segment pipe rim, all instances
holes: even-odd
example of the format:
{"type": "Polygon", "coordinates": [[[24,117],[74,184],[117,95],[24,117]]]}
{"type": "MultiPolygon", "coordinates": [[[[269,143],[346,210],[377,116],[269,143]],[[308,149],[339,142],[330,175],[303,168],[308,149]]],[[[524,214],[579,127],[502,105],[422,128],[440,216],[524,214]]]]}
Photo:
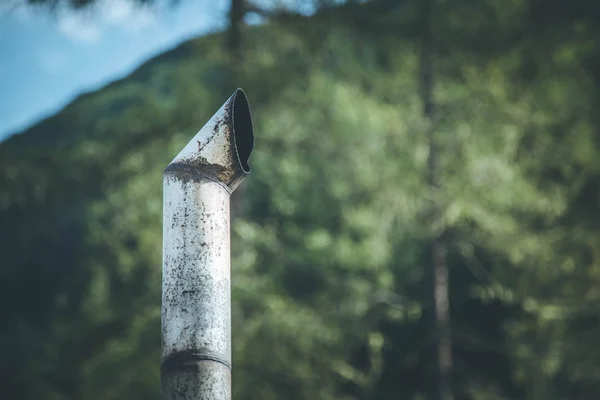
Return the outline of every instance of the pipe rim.
{"type": "Polygon", "coordinates": [[[234,94],[233,105],[233,139],[236,155],[240,166],[245,173],[249,173],[251,170],[249,162],[254,146],[254,138],[253,123],[249,103],[245,92],[239,87],[234,94]]]}

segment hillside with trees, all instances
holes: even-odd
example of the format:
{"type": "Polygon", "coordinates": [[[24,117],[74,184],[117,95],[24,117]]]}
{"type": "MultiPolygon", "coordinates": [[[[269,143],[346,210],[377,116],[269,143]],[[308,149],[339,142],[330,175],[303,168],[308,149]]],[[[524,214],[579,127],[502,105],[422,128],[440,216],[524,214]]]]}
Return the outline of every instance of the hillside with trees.
{"type": "MultiPolygon", "coordinates": [[[[191,40],[145,63],[126,78],[78,98],[59,113],[0,143],[0,251],[1,257],[0,399],[159,399],[162,170],[238,86],[248,94],[255,124],[256,146],[251,161],[252,172],[232,199],[233,399],[374,399],[589,400],[600,398],[600,220],[600,114],[600,3],[592,1],[486,0],[327,2],[309,18],[290,9],[249,11],[265,14],[266,23],[191,40]]],[[[237,10],[231,27],[245,14],[237,10]]]]}

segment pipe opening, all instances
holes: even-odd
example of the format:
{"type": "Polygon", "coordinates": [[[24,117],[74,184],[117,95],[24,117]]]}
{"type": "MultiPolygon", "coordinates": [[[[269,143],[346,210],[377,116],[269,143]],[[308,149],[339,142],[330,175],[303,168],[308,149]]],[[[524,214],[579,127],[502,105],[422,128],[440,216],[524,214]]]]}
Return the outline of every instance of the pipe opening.
{"type": "Polygon", "coordinates": [[[254,139],[252,119],[249,104],[246,96],[243,90],[237,88],[235,95],[233,107],[233,121],[234,143],[240,164],[244,172],[249,173],[250,171],[249,161],[254,145],[254,139]]]}

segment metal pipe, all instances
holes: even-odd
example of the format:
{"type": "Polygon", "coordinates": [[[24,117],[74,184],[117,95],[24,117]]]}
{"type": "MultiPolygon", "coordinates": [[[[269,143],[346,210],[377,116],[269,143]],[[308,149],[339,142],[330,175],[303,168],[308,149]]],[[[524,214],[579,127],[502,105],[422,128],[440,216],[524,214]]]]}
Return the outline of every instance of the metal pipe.
{"type": "Polygon", "coordinates": [[[161,374],[162,400],[227,400],[231,399],[231,318],[230,259],[230,195],[250,171],[248,162],[254,145],[253,129],[250,109],[245,93],[239,88],[165,169],[163,180],[163,269],[162,292],[162,341],[161,374]]]}

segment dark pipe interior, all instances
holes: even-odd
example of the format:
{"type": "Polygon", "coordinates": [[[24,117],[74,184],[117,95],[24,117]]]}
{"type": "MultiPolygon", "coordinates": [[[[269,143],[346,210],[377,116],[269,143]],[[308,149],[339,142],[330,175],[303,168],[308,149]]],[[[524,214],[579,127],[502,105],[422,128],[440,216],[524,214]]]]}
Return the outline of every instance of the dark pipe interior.
{"type": "Polygon", "coordinates": [[[243,170],[247,173],[250,172],[249,160],[254,146],[254,137],[252,119],[249,104],[246,96],[243,90],[237,89],[234,100],[233,109],[233,121],[234,141],[239,160],[243,170]]]}

